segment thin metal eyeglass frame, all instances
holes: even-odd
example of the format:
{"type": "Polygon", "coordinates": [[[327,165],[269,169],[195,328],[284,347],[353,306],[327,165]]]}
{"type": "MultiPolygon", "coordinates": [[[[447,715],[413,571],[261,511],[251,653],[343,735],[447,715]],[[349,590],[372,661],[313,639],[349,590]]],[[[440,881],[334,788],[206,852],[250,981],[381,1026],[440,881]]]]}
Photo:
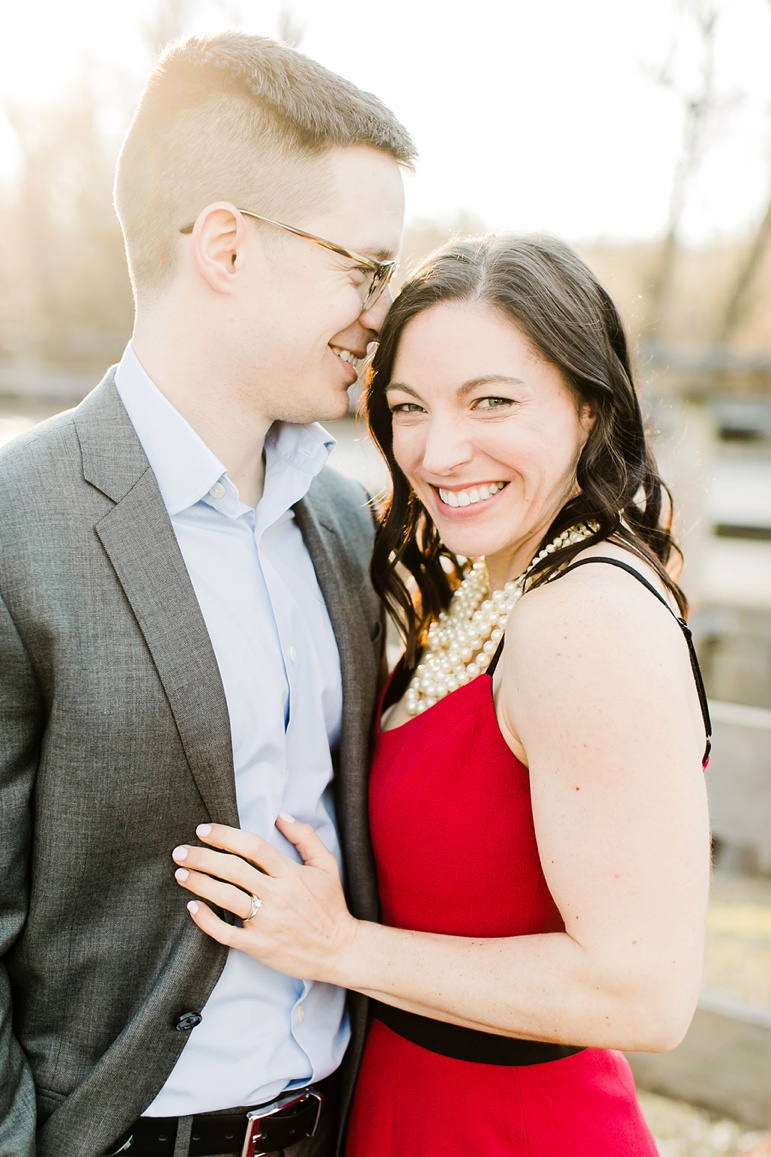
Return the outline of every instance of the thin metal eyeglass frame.
{"type": "MultiPolygon", "coordinates": [[[[373,277],[371,285],[362,305],[362,313],[375,303],[382,294],[392,278],[398,267],[396,260],[382,262],[347,249],[337,244],[298,228],[276,220],[239,208],[238,211],[243,215],[280,228],[323,247],[339,255],[372,269],[373,277]]],[[[180,233],[189,234],[193,232],[194,222],[180,229],[180,233]]]]}

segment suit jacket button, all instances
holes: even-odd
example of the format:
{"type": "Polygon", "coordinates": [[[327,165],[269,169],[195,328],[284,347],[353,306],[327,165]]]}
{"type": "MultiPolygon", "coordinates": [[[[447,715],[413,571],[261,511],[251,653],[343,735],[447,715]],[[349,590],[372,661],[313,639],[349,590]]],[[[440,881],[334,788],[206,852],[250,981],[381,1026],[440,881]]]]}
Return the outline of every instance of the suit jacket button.
{"type": "Polygon", "coordinates": [[[202,1022],[202,1015],[192,1012],[188,1012],[179,1016],[176,1022],[175,1027],[176,1031],[184,1032],[189,1031],[202,1022]]]}

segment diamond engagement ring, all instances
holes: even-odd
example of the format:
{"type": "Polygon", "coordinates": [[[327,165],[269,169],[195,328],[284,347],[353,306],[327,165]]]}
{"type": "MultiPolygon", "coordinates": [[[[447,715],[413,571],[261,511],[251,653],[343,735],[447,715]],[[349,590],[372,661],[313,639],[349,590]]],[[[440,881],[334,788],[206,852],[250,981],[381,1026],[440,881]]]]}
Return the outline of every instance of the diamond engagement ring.
{"type": "Polygon", "coordinates": [[[254,917],[262,906],[262,900],[253,894],[251,896],[251,906],[248,915],[243,919],[243,923],[246,923],[254,917]]]}

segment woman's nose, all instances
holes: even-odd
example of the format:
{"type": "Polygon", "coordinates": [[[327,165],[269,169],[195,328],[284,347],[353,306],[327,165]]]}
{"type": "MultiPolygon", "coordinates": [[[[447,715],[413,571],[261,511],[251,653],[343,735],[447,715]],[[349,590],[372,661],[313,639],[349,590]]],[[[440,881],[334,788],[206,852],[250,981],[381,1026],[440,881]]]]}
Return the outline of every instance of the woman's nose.
{"type": "Polygon", "coordinates": [[[445,476],[450,474],[468,462],[474,453],[470,440],[460,424],[453,420],[445,421],[432,419],[428,424],[423,456],[423,469],[430,474],[445,476]]]}

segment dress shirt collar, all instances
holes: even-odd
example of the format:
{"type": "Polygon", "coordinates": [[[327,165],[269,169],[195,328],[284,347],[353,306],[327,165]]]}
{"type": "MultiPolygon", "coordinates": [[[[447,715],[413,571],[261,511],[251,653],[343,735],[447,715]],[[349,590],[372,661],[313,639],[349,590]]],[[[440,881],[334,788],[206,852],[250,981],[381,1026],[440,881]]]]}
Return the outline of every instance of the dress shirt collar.
{"type": "MultiPolygon", "coordinates": [[[[224,489],[219,505],[223,512],[232,516],[247,508],[240,502],[236,488],[227,476],[226,468],[186,420],[153,383],[129,342],[114,375],[116,387],[136,431],[155,476],[168,514],[173,516],[203,500],[209,501],[212,488],[219,482],[224,489]]],[[[304,496],[312,479],[323,468],[336,440],[317,423],[306,425],[276,422],[269,431],[265,443],[265,490],[273,489],[287,474],[294,477],[294,485],[286,479],[294,492],[290,505],[304,496]]]]}

